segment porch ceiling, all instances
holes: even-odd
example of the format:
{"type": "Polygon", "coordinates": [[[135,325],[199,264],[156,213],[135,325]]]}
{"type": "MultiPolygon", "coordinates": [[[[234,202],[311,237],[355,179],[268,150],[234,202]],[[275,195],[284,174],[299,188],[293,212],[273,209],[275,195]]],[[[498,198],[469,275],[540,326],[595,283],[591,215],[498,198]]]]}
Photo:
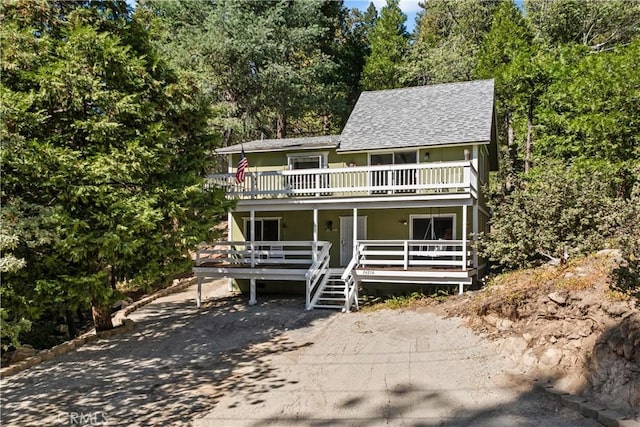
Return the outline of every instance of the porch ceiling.
{"type": "Polygon", "coordinates": [[[449,194],[443,193],[436,195],[387,195],[364,197],[320,198],[270,199],[238,200],[234,212],[265,211],[303,211],[316,209],[320,210],[349,209],[355,208],[362,209],[416,208],[425,207],[445,207],[472,206],[474,198],[469,194],[449,194]]]}

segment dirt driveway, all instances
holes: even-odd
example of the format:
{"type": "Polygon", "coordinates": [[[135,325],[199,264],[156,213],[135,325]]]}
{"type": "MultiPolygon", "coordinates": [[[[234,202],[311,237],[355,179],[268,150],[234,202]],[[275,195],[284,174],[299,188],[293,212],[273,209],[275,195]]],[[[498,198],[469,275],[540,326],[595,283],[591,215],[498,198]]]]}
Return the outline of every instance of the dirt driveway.
{"type": "Polygon", "coordinates": [[[195,310],[194,289],[159,299],[131,315],[138,325],[132,333],[94,342],[54,360],[2,380],[2,426],[78,425],[311,426],[429,426],[452,425],[495,426],[599,426],[515,380],[513,367],[493,350],[490,344],[462,326],[456,319],[444,319],[425,311],[382,311],[345,314],[327,311],[304,311],[302,299],[262,299],[257,306],[247,306],[245,298],[226,295],[222,281],[205,285],[205,297],[210,297],[201,310],[195,310]]]}

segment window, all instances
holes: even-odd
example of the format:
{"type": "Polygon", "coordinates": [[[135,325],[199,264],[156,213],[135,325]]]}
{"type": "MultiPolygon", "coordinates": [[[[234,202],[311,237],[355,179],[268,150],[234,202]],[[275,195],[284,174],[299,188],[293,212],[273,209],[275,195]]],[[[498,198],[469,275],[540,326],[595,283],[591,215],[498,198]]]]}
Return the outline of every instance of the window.
{"type": "MultiPolygon", "coordinates": [[[[453,240],[455,233],[455,215],[447,215],[445,216],[411,216],[411,240],[453,240]]],[[[444,251],[452,247],[441,245],[433,245],[426,245],[412,246],[412,251],[444,251]]]]}
{"type": "MultiPolygon", "coordinates": [[[[400,170],[389,171],[385,170],[379,171],[371,171],[371,186],[385,186],[389,185],[400,186],[408,186],[416,184],[416,173],[415,169],[398,169],[400,170]]],[[[404,151],[400,152],[373,154],[370,155],[370,166],[383,165],[390,165],[413,164],[417,164],[417,151],[404,151]]],[[[397,189],[392,192],[400,193],[403,192],[415,192],[415,189],[397,189]]],[[[388,191],[375,191],[372,193],[385,193],[388,191]]]]}
{"type": "Polygon", "coordinates": [[[430,217],[413,216],[411,219],[411,230],[412,240],[453,240],[454,226],[455,221],[453,216],[428,216],[430,217]]]}
{"type": "Polygon", "coordinates": [[[251,223],[250,218],[244,218],[244,233],[246,241],[280,241],[280,218],[255,218],[255,239],[251,239],[251,223]]]}
{"type": "MultiPolygon", "coordinates": [[[[289,170],[321,169],[327,167],[327,157],[324,153],[322,154],[298,155],[290,155],[288,158],[288,164],[289,170]]],[[[291,189],[317,189],[317,183],[321,189],[324,183],[326,188],[327,174],[320,175],[320,181],[318,181],[318,175],[314,174],[294,174],[287,177],[287,187],[291,189]]]]}

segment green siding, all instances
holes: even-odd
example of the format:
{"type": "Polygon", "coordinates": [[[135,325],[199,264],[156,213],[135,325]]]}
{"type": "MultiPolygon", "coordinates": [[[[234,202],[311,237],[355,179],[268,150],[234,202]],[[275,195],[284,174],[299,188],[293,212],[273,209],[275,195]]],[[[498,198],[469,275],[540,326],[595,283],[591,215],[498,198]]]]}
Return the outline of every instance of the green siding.
{"type": "MultiPolygon", "coordinates": [[[[297,156],[327,154],[328,167],[333,168],[347,167],[351,164],[358,166],[365,166],[369,164],[369,157],[368,153],[337,153],[335,149],[331,150],[308,150],[285,152],[251,153],[246,154],[249,163],[250,171],[263,171],[284,170],[288,169],[288,156],[297,156]]],[[[443,162],[448,161],[460,161],[464,160],[464,149],[472,150],[472,145],[466,146],[419,148],[418,153],[419,163],[443,162]],[[429,160],[425,159],[425,153],[429,153],[429,160]]],[[[239,160],[239,154],[232,154],[231,164],[235,167],[239,160]]],[[[410,150],[397,149],[399,150],[384,150],[387,151],[412,151],[410,150]]]]}

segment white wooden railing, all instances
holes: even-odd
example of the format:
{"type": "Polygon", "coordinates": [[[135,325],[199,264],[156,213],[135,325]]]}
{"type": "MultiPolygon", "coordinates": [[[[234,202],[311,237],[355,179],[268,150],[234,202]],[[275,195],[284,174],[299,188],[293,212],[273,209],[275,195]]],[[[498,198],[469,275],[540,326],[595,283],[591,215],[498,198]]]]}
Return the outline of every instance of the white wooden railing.
{"type": "Polygon", "coordinates": [[[345,269],[341,277],[345,284],[344,292],[345,298],[345,306],[344,308],[345,312],[350,311],[351,306],[355,304],[358,309],[358,292],[357,285],[354,281],[352,270],[357,266],[358,262],[358,256],[353,257],[345,269]]]}
{"type": "Polygon", "coordinates": [[[453,268],[464,270],[470,267],[472,263],[471,242],[459,240],[360,240],[357,245],[356,261],[358,266],[402,266],[405,271],[412,267],[453,268]]]}
{"type": "Polygon", "coordinates": [[[306,309],[310,311],[318,298],[319,292],[326,284],[329,278],[329,274],[330,252],[331,244],[327,242],[322,242],[325,243],[319,252],[317,252],[314,263],[310,267],[305,276],[306,282],[306,309]]]}
{"type": "Polygon", "coordinates": [[[217,242],[215,248],[201,249],[196,252],[195,265],[198,267],[211,263],[250,267],[282,265],[291,265],[303,268],[314,265],[319,256],[328,251],[331,246],[330,242],[320,241],[316,242],[310,241],[224,241],[217,242]]]}
{"type": "Polygon", "coordinates": [[[307,196],[349,196],[382,194],[445,192],[470,192],[477,196],[478,174],[470,161],[456,161],[435,163],[386,165],[334,168],[247,172],[243,183],[236,183],[234,173],[208,175],[208,188],[224,188],[228,197],[244,199],[307,196]]]}

